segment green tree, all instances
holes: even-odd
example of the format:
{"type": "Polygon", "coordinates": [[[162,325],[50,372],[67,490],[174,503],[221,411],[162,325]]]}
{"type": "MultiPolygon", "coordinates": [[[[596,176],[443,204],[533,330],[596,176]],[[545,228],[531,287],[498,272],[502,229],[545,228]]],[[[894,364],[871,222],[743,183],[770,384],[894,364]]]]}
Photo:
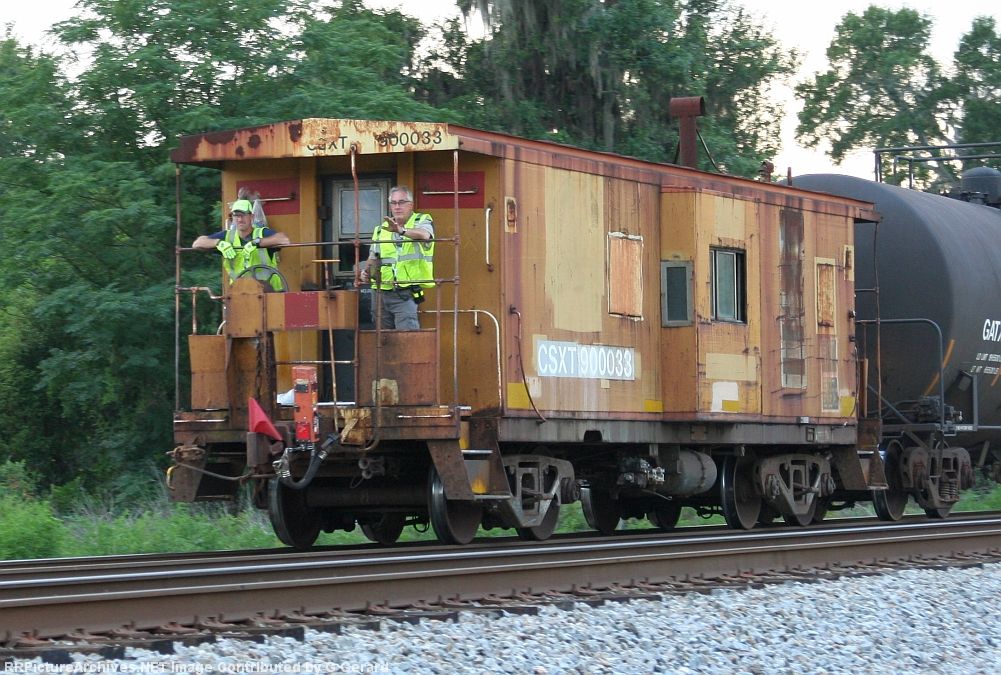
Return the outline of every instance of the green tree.
{"type": "Polygon", "coordinates": [[[441,120],[442,114],[431,106],[414,99],[414,92],[419,83],[416,47],[426,36],[426,30],[419,21],[396,11],[375,11],[365,8],[359,0],[344,0],[340,8],[330,10],[328,15],[303,14],[300,18],[303,31],[291,39],[291,50],[297,57],[288,64],[288,73],[273,83],[272,93],[260,108],[260,114],[271,119],[293,119],[300,116],[367,119],[441,120]]]}
{"type": "Polygon", "coordinates": [[[511,2],[507,0],[468,0],[458,3],[467,16],[476,11],[487,18],[491,29],[487,41],[464,46],[466,58],[443,54],[440,61],[452,67],[459,62],[466,66],[464,82],[450,81],[460,91],[448,105],[480,125],[538,138],[546,137],[592,148],[619,152],[655,160],[671,160],[677,141],[676,122],[668,116],[668,101],[675,96],[705,96],[708,116],[699,122],[719,165],[733,173],[752,174],[762,159],[777,149],[779,127],[775,107],[762,106],[768,82],[792,72],[796,57],[783,54],[771,36],[724,0],[560,0],[556,2],[511,2]]]}
{"type": "MultiPolygon", "coordinates": [[[[23,48],[10,38],[0,42],[0,98],[4,103],[0,140],[0,243],[9,253],[0,288],[0,395],[8,405],[0,406],[0,421],[5,429],[0,459],[22,460],[49,485],[82,475],[90,488],[128,482],[125,468],[149,460],[149,448],[169,449],[172,390],[172,188],[165,148],[155,148],[155,137],[139,140],[135,128],[111,123],[115,106],[85,96],[89,86],[97,90],[95,70],[85,71],[77,84],[61,78],[57,59],[23,48]]],[[[119,76],[97,57],[92,68],[106,68],[109,84],[119,76]]]]}
{"type": "Polygon", "coordinates": [[[122,468],[143,457],[149,447],[167,448],[173,381],[169,347],[172,343],[171,262],[162,239],[170,229],[170,214],[155,204],[149,178],[131,164],[78,156],[44,164],[38,187],[0,195],[0,209],[5,214],[0,246],[14,252],[15,264],[3,273],[11,301],[0,347],[11,360],[0,376],[0,388],[19,404],[4,414],[22,418],[8,428],[17,430],[8,457],[28,461],[51,482],[62,482],[82,473],[95,485],[122,474],[122,468]],[[38,421],[25,426],[24,411],[34,411],[27,417],[38,421]]]}
{"type": "Polygon", "coordinates": [[[265,96],[270,83],[285,72],[288,61],[287,40],[279,26],[294,23],[289,0],[79,0],[81,15],[55,25],[54,31],[67,46],[79,48],[90,54],[91,65],[80,75],[77,85],[80,104],[89,117],[90,132],[99,139],[106,159],[140,161],[147,167],[164,162],[164,146],[181,134],[260,121],[253,106],[265,96]]]}
{"type": "MultiPolygon", "coordinates": [[[[830,67],[795,89],[804,102],[797,129],[797,137],[808,147],[816,147],[823,142],[831,143],[830,157],[838,163],[851,151],[859,149],[949,143],[950,104],[948,83],[939,65],[928,52],[932,20],[912,9],[893,10],[872,6],[860,15],[848,12],[837,27],[835,37],[826,52],[830,67]]],[[[942,179],[951,177],[947,166],[935,166],[942,179]]]]}
{"type": "Polygon", "coordinates": [[[961,134],[958,140],[969,143],[976,142],[992,142],[1001,140],[1001,39],[994,19],[989,17],[974,18],[970,31],[962,37],[954,58],[956,74],[954,80],[957,102],[962,110],[961,134]]]}
{"type": "Polygon", "coordinates": [[[3,105],[0,109],[0,158],[19,157],[42,161],[58,153],[65,153],[85,142],[71,114],[71,103],[66,93],[67,83],[59,71],[58,60],[44,54],[36,54],[32,48],[21,46],[9,32],[0,41],[0,89],[3,93],[3,105]]]}
{"type": "Polygon", "coordinates": [[[5,430],[0,445],[0,461],[22,460],[33,473],[43,473],[43,467],[55,463],[52,451],[41,443],[55,427],[47,413],[52,402],[38,385],[37,363],[45,356],[48,326],[37,322],[35,315],[36,306],[49,290],[32,272],[50,267],[46,247],[33,230],[32,223],[22,221],[20,210],[36,207],[43,213],[48,202],[49,167],[60,164],[64,155],[85,144],[74,126],[66,81],[59,75],[59,64],[55,59],[22,46],[8,33],[0,43],[0,100],[4,101],[0,118],[0,244],[8,253],[8,262],[0,268],[0,402],[0,427],[5,430]]]}
{"type": "MultiPolygon", "coordinates": [[[[174,169],[167,156],[178,135],[311,116],[452,121],[661,160],[671,160],[678,136],[666,108],[671,95],[705,95],[710,112],[700,126],[721,167],[749,175],[776,144],[779,118],[763,105],[766,85],[792,68],[770,35],[722,0],[571,0],[484,3],[492,22],[488,40],[472,40],[455,20],[436,29],[445,40],[422,58],[432,32],[398,11],[371,11],[355,0],[318,6],[297,0],[79,0],[77,16],[54,27],[61,42],[85,55],[83,72],[70,81],[61,76],[59,59],[20,46],[9,34],[0,45],[0,242],[10,256],[0,284],[0,398],[11,403],[0,407],[0,460],[20,461],[43,482],[128,491],[129,470],[170,447],[173,392],[173,326],[174,169]]],[[[208,170],[185,169],[181,205],[184,242],[218,222],[219,175],[208,170]]],[[[217,272],[217,262],[206,256],[194,264],[217,272]]]]}

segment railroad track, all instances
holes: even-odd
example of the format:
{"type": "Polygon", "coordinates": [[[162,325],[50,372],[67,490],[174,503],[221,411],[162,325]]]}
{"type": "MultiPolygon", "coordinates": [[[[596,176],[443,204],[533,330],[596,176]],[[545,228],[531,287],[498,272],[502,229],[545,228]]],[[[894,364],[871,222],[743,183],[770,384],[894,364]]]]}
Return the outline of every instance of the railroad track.
{"type": "Polygon", "coordinates": [[[558,537],[542,543],[487,539],[459,549],[421,543],[390,549],[362,547],[301,553],[257,551],[237,553],[116,557],[0,563],[0,640],[10,648],[64,636],[182,635],[206,627],[261,627],[343,620],[347,616],[378,616],[403,607],[420,611],[467,606],[481,600],[492,606],[506,598],[516,604],[531,595],[568,593],[577,598],[606,593],[686,592],[736,580],[753,581],[757,574],[780,580],[863,572],[896,560],[943,565],[942,557],[971,556],[976,563],[1001,555],[1001,515],[989,514],[939,521],[919,520],[888,524],[829,523],[815,529],[773,528],[743,532],[711,527],[665,533],[640,532],[613,538],[558,537]]]}

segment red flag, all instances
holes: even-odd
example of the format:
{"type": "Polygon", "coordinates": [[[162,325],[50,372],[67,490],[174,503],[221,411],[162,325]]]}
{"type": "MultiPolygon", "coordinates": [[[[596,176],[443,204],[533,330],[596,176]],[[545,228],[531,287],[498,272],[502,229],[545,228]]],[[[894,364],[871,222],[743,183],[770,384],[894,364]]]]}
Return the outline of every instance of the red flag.
{"type": "Polygon", "coordinates": [[[257,401],[253,398],[248,398],[249,428],[251,432],[259,433],[267,436],[276,441],[282,440],[281,436],[265,412],[257,401]]]}

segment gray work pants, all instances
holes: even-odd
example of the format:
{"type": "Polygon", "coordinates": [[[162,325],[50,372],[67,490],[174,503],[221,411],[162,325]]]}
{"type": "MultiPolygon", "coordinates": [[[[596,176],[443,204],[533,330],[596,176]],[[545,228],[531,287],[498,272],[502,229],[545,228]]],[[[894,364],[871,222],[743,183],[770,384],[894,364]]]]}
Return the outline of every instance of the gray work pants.
{"type": "Polygon", "coordinates": [[[373,324],[381,324],[382,329],[418,330],[420,327],[417,314],[417,305],[409,289],[395,289],[383,291],[374,290],[372,298],[372,316],[373,324]],[[377,316],[379,301],[381,300],[381,316],[377,316]]]}

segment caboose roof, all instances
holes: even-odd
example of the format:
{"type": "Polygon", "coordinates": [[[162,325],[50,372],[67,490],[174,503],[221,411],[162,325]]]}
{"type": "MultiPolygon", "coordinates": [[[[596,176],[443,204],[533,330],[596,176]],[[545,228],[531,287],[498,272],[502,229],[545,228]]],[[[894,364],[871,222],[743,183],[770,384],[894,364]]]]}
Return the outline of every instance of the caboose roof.
{"type": "MultiPolygon", "coordinates": [[[[666,174],[696,182],[701,188],[770,201],[792,194],[815,193],[775,183],[763,183],[740,177],[710,173],[682,166],[655,163],[612,153],[583,149],[552,142],[534,140],[445,123],[338,119],[328,118],[304,118],[230,130],[208,132],[180,137],[179,146],[170,152],[172,162],[223,168],[225,163],[239,160],[349,156],[353,149],[359,155],[429,152],[458,149],[484,155],[514,159],[549,166],[661,185],[663,191],[673,191],[676,187],[666,174]]],[[[860,209],[864,212],[854,217],[869,220],[878,219],[865,202],[828,196],[826,201],[839,203],[840,208],[860,209]]]]}
{"type": "Polygon", "coordinates": [[[201,164],[250,159],[297,158],[349,155],[353,146],[358,154],[378,154],[457,149],[464,138],[460,131],[471,131],[441,123],[356,120],[321,118],[307,118],[223,131],[216,131],[184,136],[179,139],[179,147],[171,151],[171,159],[176,163],[201,164]]]}

